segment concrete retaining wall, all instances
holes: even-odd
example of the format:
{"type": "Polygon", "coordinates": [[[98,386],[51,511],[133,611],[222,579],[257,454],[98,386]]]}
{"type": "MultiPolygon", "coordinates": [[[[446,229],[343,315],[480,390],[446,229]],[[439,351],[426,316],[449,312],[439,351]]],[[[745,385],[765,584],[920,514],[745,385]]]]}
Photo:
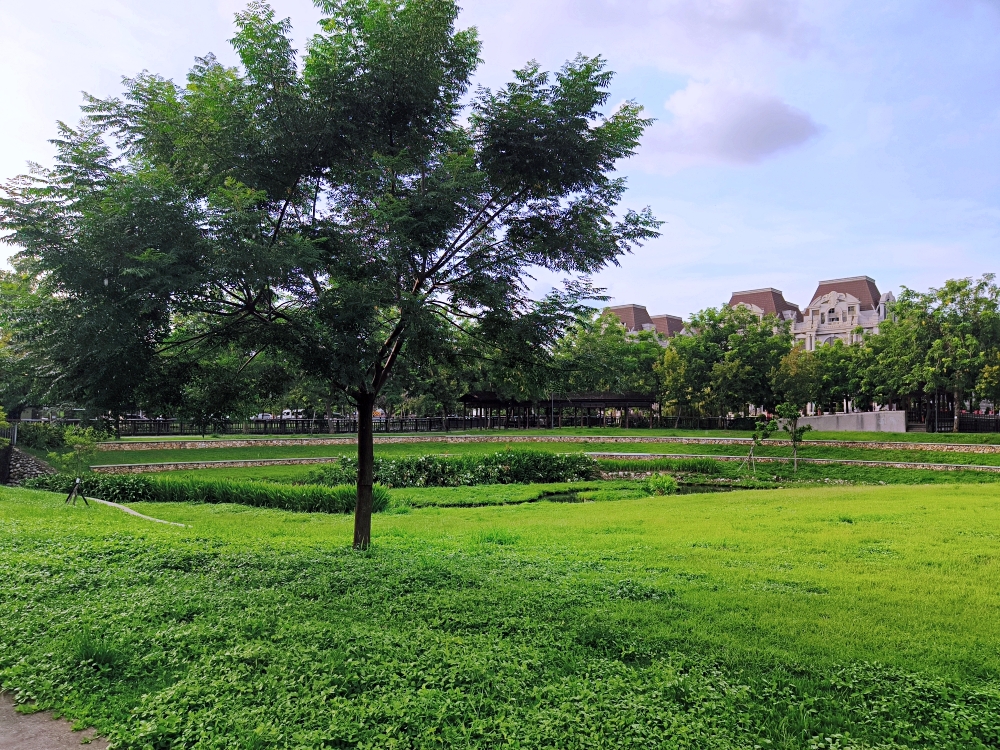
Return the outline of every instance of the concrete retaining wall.
{"type": "Polygon", "coordinates": [[[833,432],[837,431],[905,433],[907,430],[906,411],[879,411],[804,417],[799,420],[799,425],[811,425],[814,430],[833,432]]]}

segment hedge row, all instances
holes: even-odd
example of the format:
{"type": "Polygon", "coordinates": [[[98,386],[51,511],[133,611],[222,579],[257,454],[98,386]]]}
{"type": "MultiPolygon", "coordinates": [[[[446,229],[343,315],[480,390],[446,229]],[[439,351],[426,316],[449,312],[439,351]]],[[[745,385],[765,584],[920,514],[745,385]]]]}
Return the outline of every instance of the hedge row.
{"type": "MultiPolygon", "coordinates": [[[[556,454],[542,451],[522,450],[507,450],[490,454],[470,456],[429,456],[394,458],[375,458],[374,480],[384,486],[398,488],[464,486],[498,484],[528,484],[582,481],[600,478],[598,463],[584,454],[556,454]]],[[[331,486],[356,482],[358,466],[357,458],[345,458],[338,462],[309,472],[306,483],[331,486]]]]}
{"type": "MultiPolygon", "coordinates": [[[[330,487],[285,485],[254,481],[204,480],[190,478],[152,477],[137,475],[114,475],[88,474],[83,479],[83,494],[118,503],[153,502],[186,502],[227,503],[306,512],[349,513],[354,511],[356,504],[356,486],[343,486],[330,487]]],[[[75,478],[70,475],[51,475],[25,481],[24,487],[69,494],[75,478]]],[[[374,509],[377,513],[386,509],[390,499],[386,488],[376,486],[374,490],[374,509]]]]}

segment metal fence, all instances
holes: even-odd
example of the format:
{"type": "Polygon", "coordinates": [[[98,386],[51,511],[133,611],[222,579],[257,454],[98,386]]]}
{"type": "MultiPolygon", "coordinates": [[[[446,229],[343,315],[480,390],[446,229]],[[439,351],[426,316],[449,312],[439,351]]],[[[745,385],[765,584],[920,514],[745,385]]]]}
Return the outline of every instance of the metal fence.
{"type": "Polygon", "coordinates": [[[17,435],[18,427],[17,423],[13,423],[11,426],[6,428],[0,427],[0,439],[5,439],[9,441],[11,445],[17,445],[17,435]]]}
{"type": "MultiPolygon", "coordinates": [[[[545,412],[537,414],[474,416],[376,418],[372,423],[375,434],[460,432],[474,430],[509,430],[563,428],[622,428],[624,420],[623,414],[565,414],[552,420],[545,412]]],[[[296,435],[357,434],[357,419],[347,418],[319,419],[280,419],[233,422],[222,425],[203,426],[179,420],[123,420],[117,425],[120,437],[152,437],[230,435],[296,435]]],[[[630,429],[670,428],[696,430],[753,430],[755,418],[661,416],[632,412],[627,420],[630,429]]],[[[78,424],[79,420],[61,420],[58,424],[78,424]]],[[[114,424],[102,423],[104,429],[114,430],[114,424]]],[[[16,425],[8,431],[16,434],[16,425]]]]}
{"type": "MultiPolygon", "coordinates": [[[[1000,433],[1000,415],[995,415],[961,413],[959,417],[958,433],[1000,433]]],[[[927,414],[925,423],[927,432],[954,433],[954,412],[943,410],[937,413],[937,420],[933,411],[927,414]]]]}

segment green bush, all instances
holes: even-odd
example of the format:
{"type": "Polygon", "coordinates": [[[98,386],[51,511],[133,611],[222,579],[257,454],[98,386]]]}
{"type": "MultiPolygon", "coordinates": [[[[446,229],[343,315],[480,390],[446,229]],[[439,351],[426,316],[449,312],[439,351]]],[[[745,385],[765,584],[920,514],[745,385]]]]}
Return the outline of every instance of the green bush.
{"type": "MultiPolygon", "coordinates": [[[[428,456],[375,459],[374,476],[378,483],[395,488],[467,486],[495,484],[533,484],[591,480],[599,477],[597,462],[584,454],[555,454],[543,451],[521,450],[507,450],[490,454],[474,456],[428,456]]],[[[305,483],[329,486],[354,483],[357,479],[357,458],[345,458],[335,464],[328,465],[310,472],[305,483]]]]}
{"type": "Polygon", "coordinates": [[[671,495],[676,493],[678,488],[676,480],[671,476],[664,474],[656,474],[646,479],[643,485],[643,489],[647,492],[653,495],[671,495]]]}
{"type": "MultiPolygon", "coordinates": [[[[68,430],[77,430],[77,426],[34,422],[23,422],[18,425],[18,445],[46,452],[64,452],[67,448],[66,435],[68,430]]],[[[97,441],[109,440],[112,435],[102,428],[91,425],[88,429],[93,429],[93,434],[97,441]]]]}
{"type": "MultiPolygon", "coordinates": [[[[122,504],[141,502],[184,502],[227,503],[306,512],[349,513],[354,511],[356,503],[356,488],[352,486],[325,487],[319,486],[284,485],[258,481],[202,480],[193,478],[151,477],[139,475],[116,475],[86,474],[82,480],[83,494],[122,504]]],[[[68,494],[75,480],[72,475],[58,474],[25,481],[24,487],[68,494]]],[[[384,487],[375,486],[373,511],[383,512],[389,504],[389,493],[384,487]]]]}

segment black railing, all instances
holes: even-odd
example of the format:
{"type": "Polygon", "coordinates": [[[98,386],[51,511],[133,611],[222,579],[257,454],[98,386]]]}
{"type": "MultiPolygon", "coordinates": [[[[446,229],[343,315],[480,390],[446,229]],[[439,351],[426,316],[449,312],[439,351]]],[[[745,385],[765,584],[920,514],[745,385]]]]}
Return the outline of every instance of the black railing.
{"type": "MultiPolygon", "coordinates": [[[[1000,433],[1000,414],[981,414],[959,413],[958,433],[1000,433]]],[[[936,413],[932,410],[926,414],[925,423],[927,432],[950,433],[954,432],[954,412],[942,410],[936,413]]]]}
{"type": "MultiPolygon", "coordinates": [[[[566,428],[622,428],[625,420],[624,413],[603,414],[597,413],[556,414],[553,420],[545,411],[537,414],[474,416],[375,418],[372,424],[375,434],[460,432],[472,430],[508,430],[566,428]]],[[[318,419],[284,419],[254,420],[204,426],[180,420],[162,419],[129,419],[118,422],[118,434],[122,437],[151,437],[233,435],[263,436],[276,435],[348,435],[357,433],[357,420],[353,418],[336,418],[328,420],[318,419]]],[[[756,417],[726,417],[660,416],[631,411],[628,417],[628,429],[673,428],[689,430],[753,430],[756,417]]],[[[77,424],[80,420],[61,420],[53,424],[77,424]]],[[[114,424],[102,423],[104,429],[114,432],[114,424]]]]}
{"type": "Polygon", "coordinates": [[[17,445],[17,434],[18,428],[16,422],[9,427],[0,427],[0,439],[4,439],[10,442],[11,445],[17,445]]]}

